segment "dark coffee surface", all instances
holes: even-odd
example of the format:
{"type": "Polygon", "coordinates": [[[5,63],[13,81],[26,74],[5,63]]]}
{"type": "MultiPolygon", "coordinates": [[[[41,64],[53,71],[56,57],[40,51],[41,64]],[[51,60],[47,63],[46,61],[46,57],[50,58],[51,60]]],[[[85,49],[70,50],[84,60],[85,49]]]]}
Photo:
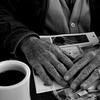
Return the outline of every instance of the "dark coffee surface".
{"type": "Polygon", "coordinates": [[[23,80],[25,76],[22,72],[14,70],[10,70],[8,71],[7,71],[0,73],[0,86],[8,86],[16,84],[22,80],[23,80]]]}

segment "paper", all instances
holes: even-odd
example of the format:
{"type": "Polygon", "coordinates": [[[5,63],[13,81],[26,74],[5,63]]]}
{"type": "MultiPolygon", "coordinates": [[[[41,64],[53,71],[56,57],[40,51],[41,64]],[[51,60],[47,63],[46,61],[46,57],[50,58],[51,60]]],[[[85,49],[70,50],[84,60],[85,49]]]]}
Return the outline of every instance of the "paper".
{"type": "Polygon", "coordinates": [[[59,85],[55,82],[54,81],[52,86],[45,86],[43,82],[38,76],[34,74],[34,71],[33,73],[35,83],[36,91],[37,94],[41,93],[48,92],[55,90],[62,89],[63,87],[59,85]]]}

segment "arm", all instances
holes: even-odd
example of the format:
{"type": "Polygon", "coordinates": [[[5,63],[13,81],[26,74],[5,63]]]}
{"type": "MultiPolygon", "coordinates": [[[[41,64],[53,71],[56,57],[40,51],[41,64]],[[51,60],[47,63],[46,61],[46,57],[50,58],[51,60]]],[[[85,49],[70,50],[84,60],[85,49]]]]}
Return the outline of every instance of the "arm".
{"type": "MultiPolygon", "coordinates": [[[[15,19],[14,16],[13,12],[10,8],[10,5],[8,1],[6,3],[8,3],[9,6],[6,6],[5,2],[0,1],[0,49],[3,51],[5,48],[7,52],[8,50],[8,53],[13,54],[15,54],[17,47],[21,40],[22,40],[26,37],[31,36],[29,35],[35,36],[39,36],[33,32],[32,32],[25,26],[20,22],[15,19]]],[[[15,9],[17,8],[12,8],[15,9]]]]}

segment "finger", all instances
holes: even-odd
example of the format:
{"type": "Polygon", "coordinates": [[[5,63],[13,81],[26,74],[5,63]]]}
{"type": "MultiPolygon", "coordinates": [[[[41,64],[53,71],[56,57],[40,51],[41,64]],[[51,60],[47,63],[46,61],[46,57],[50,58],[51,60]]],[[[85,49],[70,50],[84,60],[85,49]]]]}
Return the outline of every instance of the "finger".
{"type": "Polygon", "coordinates": [[[41,64],[34,62],[36,63],[31,63],[31,64],[33,68],[33,70],[34,68],[37,74],[38,74],[40,78],[44,83],[44,84],[49,86],[53,84],[51,79],[50,79],[41,65],[41,64]]]}
{"type": "Polygon", "coordinates": [[[87,54],[82,57],[84,58],[82,58],[72,66],[72,68],[68,71],[67,72],[64,77],[65,80],[68,81],[79,71],[83,68],[84,68],[86,64],[87,64],[94,58],[96,54],[94,52],[91,52],[87,53],[87,54]]]}
{"type": "Polygon", "coordinates": [[[92,82],[92,85],[87,88],[86,90],[88,90],[88,92],[92,92],[98,89],[97,88],[97,87],[100,82],[100,80],[96,80],[93,84],[92,82]]]}
{"type": "Polygon", "coordinates": [[[50,75],[52,76],[55,81],[59,84],[64,87],[67,85],[67,81],[66,83],[64,80],[57,71],[51,63],[45,60],[45,61],[42,62],[42,64],[50,75]]]}
{"type": "Polygon", "coordinates": [[[55,46],[55,50],[53,52],[60,61],[69,68],[72,67],[73,63],[70,58],[63,53],[61,49],[55,46]]]}
{"type": "Polygon", "coordinates": [[[98,67],[98,68],[94,70],[94,71],[91,75],[86,81],[81,84],[81,88],[86,89],[87,89],[96,81],[100,78],[100,67],[98,67]]]}
{"type": "Polygon", "coordinates": [[[52,64],[62,76],[63,75],[66,73],[67,69],[62,63],[58,61],[56,57],[51,53],[47,51],[48,52],[43,53],[43,54],[52,64]]]}
{"type": "MultiPolygon", "coordinates": [[[[81,72],[76,79],[72,82],[71,87],[72,89],[76,89],[89,75],[89,74],[99,66],[100,66],[100,62],[99,64],[100,60],[100,57],[98,56],[97,56],[90,62],[91,63],[87,65],[81,72]]],[[[95,75],[94,73],[93,75],[95,75]]]]}

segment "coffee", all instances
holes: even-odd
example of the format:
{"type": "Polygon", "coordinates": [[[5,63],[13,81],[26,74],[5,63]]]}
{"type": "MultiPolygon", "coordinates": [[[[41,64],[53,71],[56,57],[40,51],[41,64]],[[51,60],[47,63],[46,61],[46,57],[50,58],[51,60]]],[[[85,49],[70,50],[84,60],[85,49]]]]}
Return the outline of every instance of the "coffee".
{"type": "Polygon", "coordinates": [[[23,80],[25,76],[25,74],[20,71],[16,70],[10,70],[0,73],[0,86],[8,86],[16,84],[23,80]]]}

